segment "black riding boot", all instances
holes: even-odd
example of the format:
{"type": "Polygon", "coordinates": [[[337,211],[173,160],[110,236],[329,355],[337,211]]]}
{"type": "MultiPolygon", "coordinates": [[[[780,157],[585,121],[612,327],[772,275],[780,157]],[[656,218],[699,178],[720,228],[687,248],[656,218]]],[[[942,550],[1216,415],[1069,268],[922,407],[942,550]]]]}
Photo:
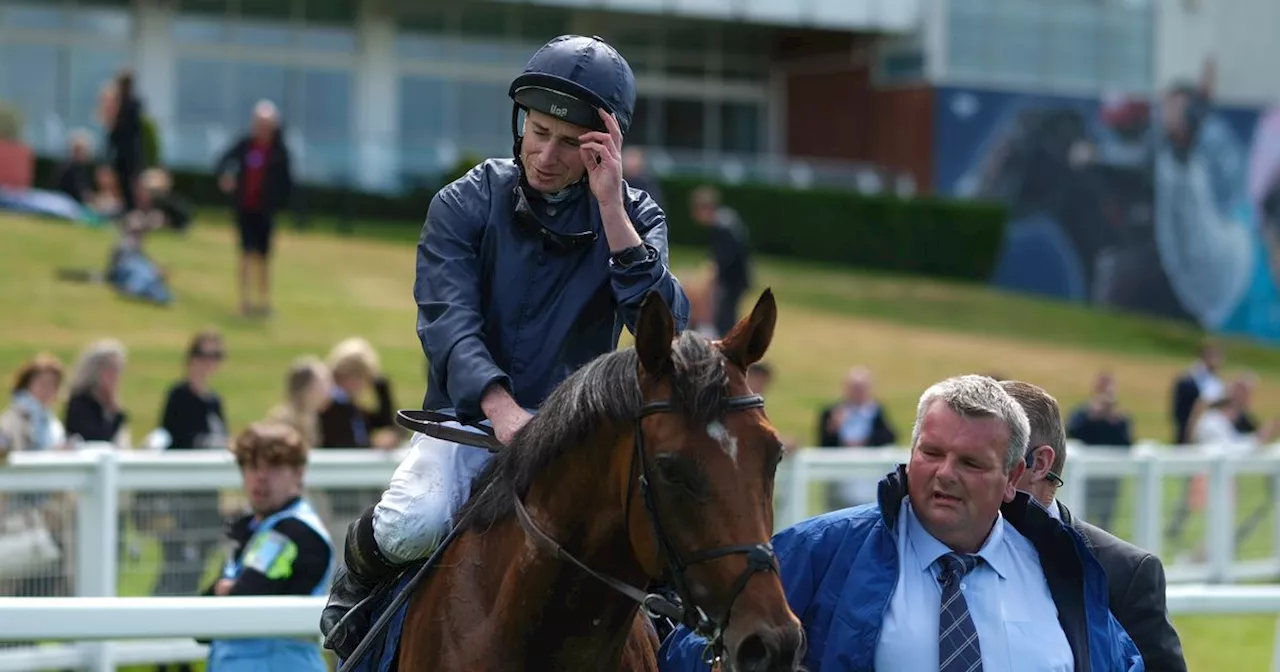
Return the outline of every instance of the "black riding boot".
{"type": "Polygon", "coordinates": [[[368,631],[371,621],[372,604],[361,604],[383,582],[396,576],[403,567],[390,562],[378,549],[373,533],[373,516],[374,506],[370,506],[360,517],[349,526],[345,547],[345,568],[340,568],[335,575],[328,602],[322,613],[320,628],[325,637],[324,647],[334,651],[343,661],[350,656],[368,631]]]}

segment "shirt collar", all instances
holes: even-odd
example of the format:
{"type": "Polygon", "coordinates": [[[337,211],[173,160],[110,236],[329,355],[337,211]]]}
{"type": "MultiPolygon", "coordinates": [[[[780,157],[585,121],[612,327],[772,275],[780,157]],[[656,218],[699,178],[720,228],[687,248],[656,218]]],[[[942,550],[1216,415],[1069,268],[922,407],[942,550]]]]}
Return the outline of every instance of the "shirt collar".
{"type": "MultiPolygon", "coordinates": [[[[920,571],[931,571],[937,559],[953,551],[927,531],[914,513],[908,498],[904,498],[903,509],[900,516],[905,526],[909,542],[913,546],[920,571]]],[[[1004,527],[1007,523],[998,511],[994,526],[983,545],[976,554],[1002,578],[1006,577],[1011,566],[1011,560],[1008,547],[1005,541],[1004,527]]]]}
{"type": "Polygon", "coordinates": [[[1047,509],[1048,514],[1054,519],[1060,521],[1062,520],[1059,505],[1056,499],[1052,500],[1050,505],[1047,509]]]}
{"type": "Polygon", "coordinates": [[[331,390],[331,397],[333,401],[340,403],[345,403],[351,401],[350,397],[345,390],[335,385],[331,390]]]}

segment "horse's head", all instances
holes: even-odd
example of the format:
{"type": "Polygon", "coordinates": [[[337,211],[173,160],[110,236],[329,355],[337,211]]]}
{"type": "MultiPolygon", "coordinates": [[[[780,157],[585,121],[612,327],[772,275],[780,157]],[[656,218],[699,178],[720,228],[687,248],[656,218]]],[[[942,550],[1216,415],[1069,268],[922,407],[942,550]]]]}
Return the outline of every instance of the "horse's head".
{"type": "Polygon", "coordinates": [[[630,506],[632,543],[650,575],[664,575],[683,599],[685,624],[707,633],[718,646],[722,637],[728,666],[746,672],[796,669],[804,654],[803,628],[786,603],[771,545],[775,470],[783,455],[783,445],[764,413],[763,400],[747,387],[746,369],[764,356],[774,333],[777,307],[771,292],[766,290],[752,311],[722,341],[710,342],[689,332],[677,337],[670,311],[656,292],[645,299],[635,334],[643,408],[635,440],[634,471],[641,476],[635,504],[630,506]]]}

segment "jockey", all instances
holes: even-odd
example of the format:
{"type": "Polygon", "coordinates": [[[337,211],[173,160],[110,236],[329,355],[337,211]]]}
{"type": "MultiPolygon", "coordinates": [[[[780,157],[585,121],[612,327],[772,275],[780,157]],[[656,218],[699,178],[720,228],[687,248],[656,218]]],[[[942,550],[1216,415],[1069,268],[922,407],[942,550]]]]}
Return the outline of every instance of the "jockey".
{"type": "MultiPolygon", "coordinates": [[[[669,269],[666,214],[647,193],[630,187],[622,180],[621,145],[634,113],[636,94],[633,72],[620,54],[598,37],[560,36],[540,48],[511,86],[514,159],[488,159],[434,195],[418,246],[414,294],[419,307],[417,331],[430,365],[423,409],[452,413],[462,422],[488,422],[498,439],[507,444],[551,391],[576,368],[616,348],[623,324],[633,331],[644,296],[656,290],[672,310],[678,330],[686,327],[690,303],[669,269]]],[[[470,495],[471,482],[493,455],[486,450],[415,434],[409,451],[380,500],[352,523],[346,538],[345,571],[339,571],[321,622],[327,646],[346,659],[370,625],[368,609],[351,610],[381,582],[396,575],[406,564],[425,559],[450,531],[454,513],[470,495]]]]}

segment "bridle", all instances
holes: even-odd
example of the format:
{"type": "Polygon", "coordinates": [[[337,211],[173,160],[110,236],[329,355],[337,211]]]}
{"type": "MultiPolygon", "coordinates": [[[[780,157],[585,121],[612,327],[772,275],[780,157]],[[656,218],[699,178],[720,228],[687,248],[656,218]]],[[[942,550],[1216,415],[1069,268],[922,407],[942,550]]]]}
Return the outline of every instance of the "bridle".
{"type": "MultiPolygon", "coordinates": [[[[638,482],[649,521],[661,552],[667,559],[666,570],[677,594],[674,600],[656,592],[646,593],[624,582],[591,569],[568,552],[539,528],[530,517],[518,494],[514,496],[516,514],[522,527],[542,549],[576,566],[611,588],[638,603],[649,617],[661,616],[679,623],[705,637],[709,642],[704,660],[709,666],[719,662],[724,652],[723,636],[734,604],[750,578],[757,572],[768,571],[778,573],[778,562],[771,543],[763,542],[732,545],[681,555],[673,545],[662,524],[655,496],[650,484],[649,471],[641,422],[649,415],[675,412],[675,408],[669,400],[645,402],[637,414],[632,462],[628,472],[628,488],[624,508],[624,525],[629,525],[629,519],[632,484],[638,482]],[[704,610],[693,603],[685,573],[690,566],[737,554],[746,555],[747,567],[736,579],[723,613],[710,618],[704,610]],[[640,464],[638,478],[632,480],[631,474],[636,472],[636,463],[640,464]]],[[[759,394],[727,397],[722,408],[726,413],[764,407],[764,400],[759,394]]]]}

